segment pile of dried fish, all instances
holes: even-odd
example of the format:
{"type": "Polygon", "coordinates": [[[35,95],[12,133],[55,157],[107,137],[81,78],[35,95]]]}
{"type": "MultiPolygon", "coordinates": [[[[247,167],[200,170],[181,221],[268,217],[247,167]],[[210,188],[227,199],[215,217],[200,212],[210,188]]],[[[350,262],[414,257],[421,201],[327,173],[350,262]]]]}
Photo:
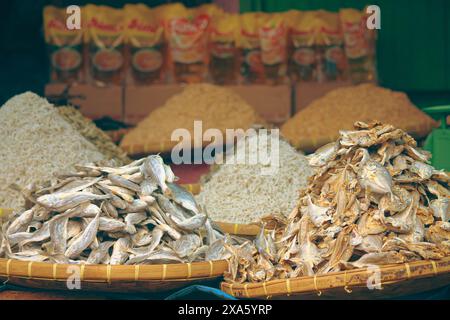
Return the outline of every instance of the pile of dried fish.
{"type": "Polygon", "coordinates": [[[213,226],[206,214],[200,209],[191,194],[175,183],[176,178],[171,170],[158,155],[152,155],[121,167],[103,167],[92,165],[76,165],[78,172],[62,176],[57,182],[49,186],[36,188],[30,187],[22,191],[27,201],[26,210],[12,217],[2,226],[0,252],[0,257],[32,261],[47,261],[55,263],[118,264],[137,264],[176,263],[219,259],[226,258],[228,254],[224,248],[224,243],[229,242],[219,230],[213,226]]]}
{"type": "Polygon", "coordinates": [[[425,259],[441,259],[450,254],[449,176],[444,172],[436,170],[427,163],[431,154],[417,148],[415,140],[402,130],[376,122],[369,123],[357,122],[355,131],[340,131],[340,139],[321,148],[308,157],[311,166],[315,167],[316,173],[310,179],[307,188],[301,192],[298,205],[286,221],[281,217],[273,217],[271,222],[277,222],[277,227],[270,234],[260,233],[254,243],[227,248],[234,253],[226,277],[228,281],[245,282],[254,282],[301,276],[308,276],[368,266],[407,262],[425,259]]]}

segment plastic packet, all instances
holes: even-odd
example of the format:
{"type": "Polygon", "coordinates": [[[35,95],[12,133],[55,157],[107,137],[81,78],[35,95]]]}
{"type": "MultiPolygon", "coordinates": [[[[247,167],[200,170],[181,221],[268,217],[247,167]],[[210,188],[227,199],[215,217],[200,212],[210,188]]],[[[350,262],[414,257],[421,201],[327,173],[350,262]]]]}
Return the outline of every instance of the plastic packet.
{"type": "Polygon", "coordinates": [[[318,82],[328,81],[343,80],[346,78],[347,66],[347,61],[344,49],[344,41],[339,19],[339,14],[321,10],[317,12],[317,15],[319,24],[317,37],[316,40],[316,51],[318,62],[318,82]]]}
{"type": "Polygon", "coordinates": [[[123,79],[125,61],[124,54],[125,32],[125,14],[124,10],[114,8],[105,6],[86,5],[86,11],[87,25],[86,40],[88,44],[89,67],[91,75],[96,83],[100,85],[111,84],[120,84],[123,79]]]}
{"type": "Polygon", "coordinates": [[[165,57],[164,28],[163,23],[157,16],[155,11],[142,4],[125,6],[127,40],[129,51],[129,64],[132,77],[135,83],[140,84],[159,83],[163,81],[165,61],[165,57]]]}
{"type": "Polygon", "coordinates": [[[192,9],[179,10],[179,8],[173,7],[168,7],[168,11],[176,8],[177,12],[167,13],[167,35],[168,49],[170,53],[170,57],[171,69],[176,82],[187,83],[192,83],[201,82],[206,79],[208,62],[208,29],[210,21],[210,16],[206,13],[192,9]]]}
{"type": "Polygon", "coordinates": [[[268,15],[264,15],[260,17],[259,28],[259,34],[261,50],[261,59],[264,69],[266,82],[270,84],[277,84],[285,82],[287,70],[287,34],[288,28],[285,20],[286,18],[284,14],[276,13],[268,15]]]}
{"type": "Polygon", "coordinates": [[[224,14],[218,15],[212,18],[211,24],[209,41],[210,57],[210,72],[213,82],[220,84],[232,84],[236,83],[239,63],[239,58],[236,45],[237,33],[239,29],[239,15],[225,13],[224,14]]]}
{"type": "MultiPolygon", "coordinates": [[[[57,82],[71,83],[83,80],[83,67],[84,63],[83,54],[83,29],[77,29],[69,30],[66,25],[67,14],[65,8],[59,8],[52,6],[46,6],[43,12],[45,39],[50,61],[50,81],[57,82]]],[[[82,9],[82,14],[84,13],[84,9],[82,9]]]]}
{"type": "Polygon", "coordinates": [[[362,11],[354,9],[341,9],[339,13],[341,23],[344,36],[345,51],[348,61],[351,80],[355,83],[367,82],[368,81],[376,81],[375,51],[374,46],[375,39],[374,32],[370,30],[366,27],[366,18],[362,11]]]}
{"type": "Polygon", "coordinates": [[[289,37],[290,45],[291,49],[289,61],[289,73],[292,79],[296,81],[316,81],[318,77],[317,72],[318,61],[317,59],[315,43],[317,35],[317,31],[318,21],[317,12],[313,11],[309,11],[303,12],[297,11],[295,12],[291,12],[288,18],[289,26],[290,24],[289,37]]]}
{"type": "Polygon", "coordinates": [[[259,19],[266,14],[253,12],[251,13],[245,13],[240,15],[240,31],[238,40],[241,58],[241,74],[245,83],[264,83],[265,79],[264,74],[264,67],[261,58],[261,50],[259,36],[259,19]]]}

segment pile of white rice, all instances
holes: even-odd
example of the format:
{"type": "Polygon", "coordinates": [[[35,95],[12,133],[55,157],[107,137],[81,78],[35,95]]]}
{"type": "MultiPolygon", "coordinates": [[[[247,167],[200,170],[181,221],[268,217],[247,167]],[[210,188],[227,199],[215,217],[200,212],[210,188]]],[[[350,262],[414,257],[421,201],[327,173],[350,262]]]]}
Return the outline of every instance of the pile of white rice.
{"type": "Polygon", "coordinates": [[[306,186],[307,178],[312,174],[312,170],[309,166],[305,157],[294,149],[290,144],[283,140],[279,139],[279,167],[271,174],[267,174],[268,166],[260,163],[254,164],[231,164],[230,160],[235,161],[244,146],[246,160],[250,156],[249,145],[258,140],[257,150],[269,150],[269,155],[271,162],[275,154],[272,150],[272,145],[269,138],[265,144],[257,135],[253,135],[239,141],[236,148],[236,152],[229,157],[207,180],[201,189],[201,193],[196,197],[199,203],[205,206],[209,215],[213,220],[223,222],[245,224],[256,222],[262,217],[272,214],[281,214],[286,216],[292,211],[296,204],[300,190],[306,186]]]}
{"type": "Polygon", "coordinates": [[[0,208],[9,208],[18,209],[23,205],[24,201],[18,192],[11,190],[10,185],[14,183],[23,188],[31,183],[41,183],[52,179],[56,173],[73,171],[73,165],[103,160],[104,157],[93,144],[88,141],[60,116],[56,108],[44,99],[33,93],[27,92],[16,96],[6,102],[0,109],[0,208]]]}

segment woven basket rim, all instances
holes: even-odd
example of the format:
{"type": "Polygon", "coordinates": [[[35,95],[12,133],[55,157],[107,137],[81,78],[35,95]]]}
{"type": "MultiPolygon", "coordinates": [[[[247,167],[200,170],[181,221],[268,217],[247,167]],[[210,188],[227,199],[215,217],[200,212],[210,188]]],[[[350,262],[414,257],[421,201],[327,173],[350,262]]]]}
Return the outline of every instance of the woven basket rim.
{"type": "Polygon", "coordinates": [[[67,271],[74,266],[80,266],[80,275],[82,281],[104,282],[119,281],[140,281],[157,280],[161,281],[194,280],[221,277],[228,266],[228,262],[225,260],[185,263],[170,264],[126,265],[86,264],[62,264],[43,262],[24,261],[13,259],[0,258],[0,277],[14,277],[41,280],[66,280],[72,275],[67,271]]]}
{"type": "MultiPolygon", "coordinates": [[[[367,285],[367,280],[374,272],[366,267],[319,275],[311,276],[305,276],[293,278],[272,280],[258,283],[241,283],[243,284],[224,282],[221,283],[221,289],[225,292],[236,297],[245,298],[268,298],[276,296],[285,296],[310,293],[316,293],[319,297],[325,290],[336,288],[344,288],[348,293],[352,290],[348,288],[367,285]]],[[[395,283],[402,281],[434,276],[450,273],[450,255],[440,260],[423,260],[400,264],[392,264],[379,266],[381,285],[395,283]]]]}

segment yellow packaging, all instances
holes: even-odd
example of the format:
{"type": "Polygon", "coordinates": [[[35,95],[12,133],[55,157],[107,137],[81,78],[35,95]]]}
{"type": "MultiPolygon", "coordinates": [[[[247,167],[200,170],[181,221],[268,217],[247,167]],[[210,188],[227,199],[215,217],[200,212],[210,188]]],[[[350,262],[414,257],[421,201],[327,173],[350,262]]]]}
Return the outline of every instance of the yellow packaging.
{"type": "Polygon", "coordinates": [[[264,69],[261,58],[261,50],[259,36],[259,23],[261,18],[267,14],[256,12],[252,12],[250,13],[245,13],[240,15],[240,32],[238,36],[238,45],[241,51],[241,73],[245,81],[249,83],[264,83],[264,69]]]}
{"type": "Polygon", "coordinates": [[[276,13],[275,14],[265,15],[260,17],[259,28],[259,34],[261,50],[261,60],[264,66],[265,76],[266,80],[270,83],[277,83],[282,82],[285,78],[287,70],[287,37],[288,25],[286,21],[286,17],[284,14],[276,13]]]}
{"type": "Polygon", "coordinates": [[[106,6],[86,5],[86,14],[87,26],[86,39],[89,48],[88,53],[91,74],[95,81],[102,83],[111,83],[120,84],[123,79],[123,74],[125,61],[124,56],[124,46],[126,34],[125,29],[125,11],[120,9],[116,9],[106,6]]]}
{"type": "Polygon", "coordinates": [[[164,18],[167,24],[167,38],[171,69],[176,82],[188,83],[201,82],[205,80],[207,72],[208,61],[208,52],[207,48],[208,42],[208,29],[210,21],[210,15],[196,9],[183,9],[180,7],[171,6],[166,8],[164,18]]]}
{"type": "Polygon", "coordinates": [[[375,56],[374,47],[375,37],[372,31],[367,29],[366,24],[366,17],[363,12],[355,9],[341,9],[339,13],[342,28],[344,36],[345,50],[349,65],[350,73],[353,82],[357,83],[375,80],[375,56]]]}
{"type": "Polygon", "coordinates": [[[288,19],[290,26],[289,37],[292,49],[289,60],[289,73],[294,80],[310,81],[317,80],[317,64],[315,43],[317,38],[319,22],[317,11],[306,11],[304,12],[297,12],[291,13],[288,19]]]}
{"type": "MultiPolygon", "coordinates": [[[[50,81],[70,83],[77,81],[81,81],[83,77],[82,72],[84,63],[83,54],[83,28],[70,30],[66,25],[66,21],[67,17],[66,8],[59,8],[52,6],[46,6],[43,11],[44,29],[46,42],[50,60],[50,81]]],[[[84,10],[80,11],[83,15],[84,10]]],[[[83,21],[83,16],[80,20],[83,21]]]]}
{"type": "Polygon", "coordinates": [[[319,23],[317,33],[316,42],[315,40],[317,57],[319,65],[318,76],[318,81],[324,81],[343,80],[346,76],[347,66],[347,62],[344,50],[344,41],[339,19],[339,15],[336,13],[321,10],[317,12],[318,22],[319,23]]]}
{"type": "Polygon", "coordinates": [[[133,5],[128,3],[125,7],[127,41],[129,49],[129,63],[132,76],[135,82],[139,84],[145,84],[157,82],[162,82],[164,73],[165,59],[164,34],[164,28],[163,21],[156,15],[156,11],[151,9],[145,5],[141,4],[133,5]]]}
{"type": "Polygon", "coordinates": [[[209,41],[210,59],[210,73],[214,82],[220,84],[231,84],[236,82],[236,77],[238,69],[238,54],[236,44],[236,40],[238,36],[239,26],[239,16],[236,14],[223,13],[223,14],[213,16],[211,21],[209,41]]]}

